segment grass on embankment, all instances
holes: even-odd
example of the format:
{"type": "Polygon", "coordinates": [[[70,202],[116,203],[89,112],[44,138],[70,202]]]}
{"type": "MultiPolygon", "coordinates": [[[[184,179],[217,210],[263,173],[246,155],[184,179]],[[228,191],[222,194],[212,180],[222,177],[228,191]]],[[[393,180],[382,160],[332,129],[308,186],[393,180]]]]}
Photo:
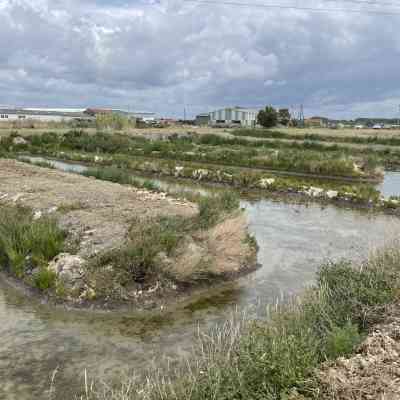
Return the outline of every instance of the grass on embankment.
{"type": "Polygon", "coordinates": [[[184,240],[203,230],[208,230],[239,209],[239,199],[237,195],[231,192],[223,192],[223,193],[206,197],[197,195],[191,198],[197,201],[199,210],[198,214],[191,218],[176,216],[162,216],[147,219],[139,218],[132,219],[126,242],[122,246],[100,255],[89,262],[88,267],[89,279],[97,281],[96,292],[103,297],[118,300],[115,295],[114,287],[119,285],[123,287],[134,284],[138,287],[147,288],[156,283],[167,284],[171,282],[175,284],[190,285],[206,281],[214,282],[223,277],[218,273],[214,272],[211,264],[200,265],[192,274],[182,277],[171,269],[163,267],[159,258],[161,254],[173,259],[175,251],[184,240]],[[113,266],[111,275],[107,271],[107,266],[113,266]]]}
{"type": "Polygon", "coordinates": [[[17,278],[25,280],[34,286],[43,291],[54,287],[55,281],[55,274],[51,272],[47,269],[48,262],[53,259],[56,255],[63,251],[66,235],[64,231],[59,228],[55,219],[47,216],[42,216],[36,219],[30,209],[19,206],[11,206],[5,205],[0,207],[0,267],[8,271],[17,278]]]}
{"type": "Polygon", "coordinates": [[[383,319],[386,306],[398,299],[400,284],[400,248],[396,246],[377,253],[361,265],[353,265],[345,261],[323,266],[318,273],[316,284],[302,296],[269,310],[266,320],[251,320],[250,318],[219,326],[210,334],[203,335],[197,349],[187,361],[182,360],[179,367],[172,371],[150,374],[145,384],[139,379],[122,382],[120,387],[112,389],[99,383],[85,386],[81,399],[88,400],[203,400],[209,399],[238,400],[252,400],[325,399],[315,372],[324,361],[351,354],[372,326],[383,319]]]}
{"type": "MultiPolygon", "coordinates": [[[[81,285],[75,288],[67,287],[48,266],[50,261],[61,252],[75,251],[72,247],[66,244],[67,233],[60,229],[56,219],[17,205],[0,205],[0,266],[9,273],[29,285],[60,299],[80,299],[84,285],[92,289],[89,300],[111,299],[118,302],[127,300],[122,293],[134,287],[139,290],[148,288],[156,283],[193,285],[200,281],[224,278],[221,273],[214,272],[211,264],[200,265],[198,270],[194,269],[192,276],[181,277],[178,273],[167,268],[159,259],[161,253],[173,259],[175,250],[188,238],[207,230],[235,214],[239,207],[239,200],[236,194],[227,192],[207,197],[193,194],[192,199],[197,200],[199,212],[192,217],[174,216],[136,217],[131,220],[126,239],[121,245],[86,261],[81,285]]],[[[136,183],[121,175],[116,175],[106,169],[96,174],[99,179],[119,181],[132,184],[136,183]]],[[[152,182],[146,182],[140,186],[153,187],[152,182]]],[[[71,210],[60,207],[60,214],[71,210]]],[[[249,246],[254,246],[250,241],[249,246]]]]}
{"type": "Polygon", "coordinates": [[[234,136],[274,139],[282,139],[304,141],[315,141],[337,143],[345,143],[371,145],[377,145],[400,146],[400,137],[396,136],[388,137],[380,137],[376,134],[373,136],[362,137],[358,136],[345,136],[313,133],[295,134],[287,132],[278,131],[266,129],[237,129],[230,132],[234,136]]]}
{"type": "Polygon", "coordinates": [[[33,154],[49,155],[56,152],[67,151],[76,151],[108,155],[120,154],[132,157],[136,156],[149,157],[157,159],[174,160],[254,168],[274,169],[282,171],[292,171],[310,174],[334,176],[365,177],[374,176],[376,163],[371,160],[371,153],[357,156],[365,159],[362,163],[364,170],[359,170],[354,167],[355,158],[349,153],[340,149],[331,149],[327,150],[294,144],[272,143],[254,143],[241,139],[222,139],[215,135],[193,136],[182,138],[173,137],[163,140],[149,140],[143,137],[130,137],[125,135],[98,133],[91,135],[81,131],[71,131],[62,136],[50,133],[26,138],[27,143],[19,145],[14,145],[12,136],[2,139],[0,147],[9,151],[25,150],[33,154]]]}

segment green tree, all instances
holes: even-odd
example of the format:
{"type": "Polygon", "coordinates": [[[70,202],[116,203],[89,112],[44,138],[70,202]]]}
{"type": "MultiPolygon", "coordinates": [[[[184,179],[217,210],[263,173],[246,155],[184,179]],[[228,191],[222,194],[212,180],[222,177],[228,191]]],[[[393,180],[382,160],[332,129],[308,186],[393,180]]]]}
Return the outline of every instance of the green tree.
{"type": "Polygon", "coordinates": [[[288,109],[279,109],[278,115],[279,113],[278,120],[279,118],[279,123],[286,126],[290,121],[291,117],[290,113],[288,109]]]}
{"type": "Polygon", "coordinates": [[[135,126],[134,122],[128,118],[122,115],[115,113],[105,113],[103,114],[98,114],[96,117],[96,125],[97,129],[110,129],[121,130],[130,126],[135,126]]]}
{"type": "Polygon", "coordinates": [[[257,123],[262,126],[268,128],[270,128],[276,126],[278,122],[278,113],[274,107],[270,106],[266,106],[264,110],[260,110],[260,111],[257,116],[257,123]]]}

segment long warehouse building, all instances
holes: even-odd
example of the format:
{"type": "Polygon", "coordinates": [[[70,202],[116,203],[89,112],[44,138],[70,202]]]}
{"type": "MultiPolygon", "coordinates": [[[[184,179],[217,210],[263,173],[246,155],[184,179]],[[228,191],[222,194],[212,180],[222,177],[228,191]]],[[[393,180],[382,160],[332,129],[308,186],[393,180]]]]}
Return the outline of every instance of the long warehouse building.
{"type": "Polygon", "coordinates": [[[210,113],[210,126],[234,126],[253,127],[256,125],[258,110],[239,107],[234,107],[232,108],[227,108],[219,109],[210,113]]]}

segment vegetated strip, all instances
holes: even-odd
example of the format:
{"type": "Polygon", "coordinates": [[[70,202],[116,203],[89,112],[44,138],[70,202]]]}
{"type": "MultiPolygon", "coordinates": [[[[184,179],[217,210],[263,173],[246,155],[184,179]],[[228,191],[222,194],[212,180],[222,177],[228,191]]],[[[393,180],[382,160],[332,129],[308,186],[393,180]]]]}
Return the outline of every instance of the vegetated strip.
{"type": "MultiPolygon", "coordinates": [[[[238,318],[217,327],[211,332],[201,336],[198,346],[188,360],[182,360],[174,370],[151,372],[143,382],[143,377],[122,382],[119,386],[109,387],[94,379],[94,383],[83,390],[84,398],[90,400],[148,400],[200,400],[223,399],[227,400],[250,399],[285,400],[290,399],[329,400],[336,389],[328,386],[320,380],[317,370],[324,362],[352,354],[357,346],[374,326],[384,320],[386,309],[397,300],[400,287],[400,256],[399,243],[393,245],[377,252],[366,261],[358,265],[346,261],[324,264],[318,272],[316,283],[300,297],[294,298],[269,309],[267,315],[263,319],[238,318]]],[[[395,379],[395,368],[390,378],[395,379]]]]}
{"type": "Polygon", "coordinates": [[[6,151],[17,151],[26,150],[34,154],[49,153],[59,151],[81,151],[106,154],[114,154],[118,153],[133,156],[140,156],[172,160],[200,162],[206,164],[230,165],[234,166],[275,170],[324,176],[333,176],[361,178],[376,178],[376,166],[369,156],[361,160],[361,168],[355,168],[356,159],[342,152],[330,152],[322,155],[320,151],[305,149],[292,149],[285,151],[265,147],[257,148],[246,146],[240,146],[236,147],[220,145],[201,144],[202,139],[184,138],[170,138],[166,140],[150,140],[143,138],[134,138],[124,135],[99,133],[92,135],[79,131],[71,131],[62,136],[50,133],[26,138],[25,143],[15,145],[12,137],[1,140],[1,147],[6,151]]]}
{"type": "Polygon", "coordinates": [[[327,142],[347,143],[360,144],[375,144],[393,146],[400,146],[400,137],[388,137],[370,136],[366,137],[352,136],[347,136],[329,135],[312,133],[302,134],[293,134],[285,132],[263,129],[236,129],[229,132],[235,136],[245,136],[259,138],[286,139],[303,141],[305,140],[327,142]]]}
{"type": "MultiPolygon", "coordinates": [[[[61,152],[53,156],[69,161],[74,161],[103,166],[90,172],[94,177],[98,175],[107,180],[122,183],[130,183],[133,173],[150,174],[217,184],[240,188],[260,190],[266,194],[298,195],[319,201],[348,206],[352,205],[394,212],[398,211],[400,202],[398,198],[394,196],[388,199],[382,199],[378,190],[371,185],[359,183],[348,185],[335,181],[312,180],[296,178],[279,177],[268,174],[263,171],[248,170],[232,167],[210,166],[206,168],[200,164],[153,159],[134,158],[122,155],[116,155],[100,157],[84,153],[71,153],[61,152]]],[[[133,184],[139,187],[144,183],[137,182],[133,184]]]]}

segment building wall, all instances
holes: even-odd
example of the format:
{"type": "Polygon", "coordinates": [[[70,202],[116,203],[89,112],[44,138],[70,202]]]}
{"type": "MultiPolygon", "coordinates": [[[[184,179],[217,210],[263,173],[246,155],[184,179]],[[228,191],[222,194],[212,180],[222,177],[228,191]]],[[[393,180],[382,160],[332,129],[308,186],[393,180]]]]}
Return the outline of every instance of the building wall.
{"type": "Polygon", "coordinates": [[[37,115],[12,114],[11,113],[5,114],[0,113],[0,122],[3,121],[3,122],[10,121],[16,121],[33,120],[47,122],[58,122],[69,121],[77,119],[77,117],[62,116],[54,115],[37,115]]]}
{"type": "Polygon", "coordinates": [[[213,125],[224,124],[231,125],[237,124],[237,121],[239,121],[241,126],[248,127],[252,127],[256,125],[256,122],[258,111],[251,109],[227,108],[223,109],[217,110],[210,113],[210,124],[213,125]]]}

